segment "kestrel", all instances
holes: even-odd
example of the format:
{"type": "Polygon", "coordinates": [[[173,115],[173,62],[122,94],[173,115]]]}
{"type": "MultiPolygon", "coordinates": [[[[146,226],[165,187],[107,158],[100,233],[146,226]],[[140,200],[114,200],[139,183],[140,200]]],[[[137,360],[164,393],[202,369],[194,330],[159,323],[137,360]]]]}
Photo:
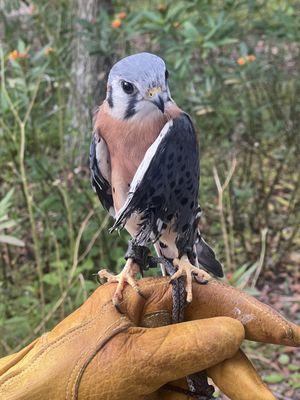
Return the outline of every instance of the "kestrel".
{"type": "Polygon", "coordinates": [[[177,270],[171,279],[186,276],[187,302],[192,301],[192,279],[194,275],[202,281],[210,276],[200,266],[215,276],[223,277],[222,268],[213,251],[203,239],[198,227],[201,210],[198,203],[199,183],[199,156],[197,140],[193,124],[189,116],[179,108],[171,97],[168,82],[168,72],[164,61],[158,56],[148,53],[139,53],[122,59],[114,65],[109,73],[106,98],[95,115],[93,136],[90,149],[90,162],[92,185],[102,204],[116,220],[112,229],[125,227],[132,237],[127,254],[125,267],[119,275],[113,275],[105,270],[99,272],[100,277],[105,277],[111,282],[119,282],[112,302],[116,305],[122,298],[122,291],[126,283],[139,290],[135,278],[136,274],[144,267],[141,255],[147,247],[153,244],[158,255],[172,261],[177,270]]]}

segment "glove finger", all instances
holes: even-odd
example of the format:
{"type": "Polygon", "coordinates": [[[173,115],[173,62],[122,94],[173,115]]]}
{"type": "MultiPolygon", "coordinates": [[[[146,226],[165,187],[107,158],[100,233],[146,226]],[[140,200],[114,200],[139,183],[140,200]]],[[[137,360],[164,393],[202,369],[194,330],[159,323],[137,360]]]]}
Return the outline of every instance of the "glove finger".
{"type": "Polygon", "coordinates": [[[262,303],[253,297],[244,292],[215,280],[212,280],[209,284],[204,287],[194,286],[194,302],[187,310],[186,319],[191,319],[223,315],[237,319],[244,325],[245,331],[245,338],[254,341],[271,343],[276,344],[284,344],[290,346],[300,346],[300,327],[288,321],[281,315],[271,307],[262,303]]]}
{"type": "Polygon", "coordinates": [[[17,353],[12,354],[7,356],[0,359],[0,377],[11,368],[23,359],[26,355],[34,346],[37,343],[38,339],[37,339],[31,343],[27,346],[17,353]]]}
{"type": "Polygon", "coordinates": [[[207,374],[221,390],[225,394],[232,400],[275,400],[274,396],[260,378],[253,366],[244,353],[240,349],[232,358],[225,360],[217,365],[214,366],[207,369],[207,374]]]}
{"type": "Polygon", "coordinates": [[[155,328],[144,329],[142,328],[131,328],[130,330],[133,335],[133,353],[132,357],[138,362],[138,370],[135,378],[137,385],[144,381],[144,387],[148,392],[143,394],[151,393],[166,383],[207,368],[233,356],[237,351],[244,337],[244,330],[242,324],[234,319],[223,317],[188,322],[155,328]]]}
{"type": "MultiPolygon", "coordinates": [[[[186,320],[191,320],[223,316],[231,317],[240,321],[244,326],[246,339],[262,342],[292,346],[300,346],[300,327],[288,321],[272,308],[262,303],[251,296],[233,287],[212,279],[208,284],[204,285],[193,284],[193,301],[186,309],[185,316],[186,320]]],[[[150,319],[158,310],[162,316],[162,309],[171,316],[172,302],[171,288],[166,278],[159,279],[145,279],[140,285],[144,293],[148,299],[144,308],[144,319],[150,319]]]]}
{"type": "MultiPolygon", "coordinates": [[[[234,356],[216,365],[211,367],[206,370],[208,375],[220,389],[225,394],[232,400],[275,400],[275,398],[268,388],[262,381],[251,363],[243,352],[240,349],[234,356]]],[[[165,400],[187,400],[188,396],[172,391],[167,391],[162,388],[157,392],[144,399],[147,400],[154,400],[158,399],[165,400]]],[[[181,380],[172,383],[173,386],[187,389],[186,380],[181,380]]]]}

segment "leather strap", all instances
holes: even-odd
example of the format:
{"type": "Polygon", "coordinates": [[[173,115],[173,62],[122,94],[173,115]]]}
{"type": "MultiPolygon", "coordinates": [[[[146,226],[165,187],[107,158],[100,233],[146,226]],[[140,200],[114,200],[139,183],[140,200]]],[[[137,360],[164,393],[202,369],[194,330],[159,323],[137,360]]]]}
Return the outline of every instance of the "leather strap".
{"type": "Polygon", "coordinates": [[[126,260],[130,258],[134,260],[135,263],[139,265],[141,273],[143,276],[143,271],[148,269],[148,268],[152,266],[150,260],[150,251],[148,247],[137,244],[133,238],[132,240],[130,240],[128,244],[128,248],[124,258],[126,260]]]}
{"type": "MultiPolygon", "coordinates": [[[[125,255],[125,259],[131,258],[139,265],[141,273],[151,267],[157,266],[158,263],[163,264],[168,275],[171,276],[177,271],[173,265],[172,261],[163,257],[151,257],[148,247],[137,244],[134,240],[129,241],[128,249],[125,255]]],[[[207,382],[207,375],[205,371],[200,372],[186,377],[186,378],[189,389],[187,392],[190,396],[200,400],[209,400],[213,399],[214,387],[207,382]]],[[[186,306],[186,299],[185,282],[183,276],[171,282],[172,284],[172,298],[173,302],[172,309],[172,323],[184,322],[184,310],[186,306]]],[[[170,390],[170,385],[167,385],[167,390],[170,390]]]]}
{"type": "MultiPolygon", "coordinates": [[[[171,390],[186,394],[198,400],[212,400],[214,392],[214,387],[208,384],[206,371],[201,371],[197,373],[187,376],[186,378],[189,390],[187,390],[170,385],[165,385],[164,388],[166,390],[171,390]]],[[[186,305],[186,299],[185,282],[183,276],[171,282],[172,284],[172,298],[173,302],[172,311],[172,323],[179,323],[184,321],[184,312],[186,305]]],[[[177,271],[173,265],[172,261],[162,257],[152,257],[155,262],[163,264],[165,268],[168,275],[172,275],[177,271]]]]}

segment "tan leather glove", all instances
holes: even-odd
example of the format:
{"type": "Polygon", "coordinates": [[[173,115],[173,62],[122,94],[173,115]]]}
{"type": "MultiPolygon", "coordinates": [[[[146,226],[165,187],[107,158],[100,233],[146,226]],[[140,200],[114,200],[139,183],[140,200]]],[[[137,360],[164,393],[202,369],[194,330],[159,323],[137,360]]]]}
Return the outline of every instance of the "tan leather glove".
{"type": "Polygon", "coordinates": [[[236,400],[266,400],[275,398],[263,383],[246,357],[238,348],[244,338],[257,341],[294,346],[300,346],[300,328],[287,321],[272,309],[240,291],[213,280],[206,285],[193,284],[193,302],[186,310],[186,317],[189,322],[164,326],[170,322],[170,313],[172,308],[171,289],[167,278],[152,278],[138,281],[144,297],[140,296],[129,287],[125,291],[122,306],[124,314],[120,314],[111,303],[116,284],[107,284],[99,287],[83,305],[59,324],[50,332],[45,334],[21,351],[0,360],[0,400],[64,400],[77,399],[81,400],[96,399],[122,400],[147,399],[183,399],[188,397],[162,389],[163,385],[204,369],[225,394],[236,400]]]}

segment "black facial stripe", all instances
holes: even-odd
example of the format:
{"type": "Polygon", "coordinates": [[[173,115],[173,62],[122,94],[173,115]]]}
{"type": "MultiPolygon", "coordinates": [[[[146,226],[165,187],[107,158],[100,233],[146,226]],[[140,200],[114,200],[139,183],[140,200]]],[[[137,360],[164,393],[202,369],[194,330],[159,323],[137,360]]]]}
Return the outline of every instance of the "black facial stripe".
{"type": "Polygon", "coordinates": [[[111,86],[109,89],[109,90],[107,98],[107,101],[111,109],[112,107],[113,109],[114,103],[113,105],[113,100],[112,96],[113,90],[111,86]]]}
{"type": "Polygon", "coordinates": [[[125,115],[124,119],[129,119],[131,117],[136,114],[135,106],[137,102],[137,96],[135,95],[131,97],[128,103],[128,106],[125,115]]]}

